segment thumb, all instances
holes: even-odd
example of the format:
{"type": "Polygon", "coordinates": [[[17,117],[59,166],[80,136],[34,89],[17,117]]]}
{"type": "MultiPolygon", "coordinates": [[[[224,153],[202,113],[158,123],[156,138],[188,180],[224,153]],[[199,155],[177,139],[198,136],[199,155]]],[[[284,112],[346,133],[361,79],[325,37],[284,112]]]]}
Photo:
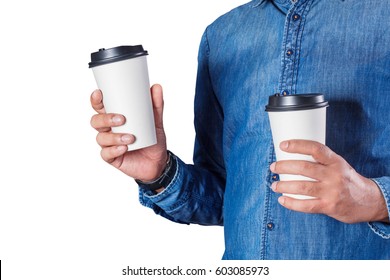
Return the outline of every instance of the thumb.
{"type": "Polygon", "coordinates": [[[153,111],[154,115],[155,125],[157,129],[163,129],[163,110],[164,104],[163,95],[163,91],[161,86],[162,85],[156,84],[151,87],[151,94],[153,107],[153,111]]]}

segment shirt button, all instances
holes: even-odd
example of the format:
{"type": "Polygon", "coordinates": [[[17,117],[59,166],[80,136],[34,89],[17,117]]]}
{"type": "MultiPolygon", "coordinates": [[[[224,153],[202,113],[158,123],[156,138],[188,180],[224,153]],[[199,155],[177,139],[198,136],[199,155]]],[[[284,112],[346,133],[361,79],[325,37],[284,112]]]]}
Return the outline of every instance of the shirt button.
{"type": "Polygon", "coordinates": [[[286,54],[289,58],[293,53],[293,50],[292,49],[288,49],[286,52],[286,54]]]}
{"type": "Polygon", "coordinates": [[[279,175],[277,174],[273,174],[272,177],[273,182],[274,181],[278,181],[279,179],[279,175]]]}
{"type": "Polygon", "coordinates": [[[269,230],[273,230],[274,228],[274,224],[272,222],[268,222],[270,223],[267,223],[267,229],[269,230]]]}
{"type": "Polygon", "coordinates": [[[295,13],[295,15],[294,13],[292,17],[293,21],[297,21],[302,17],[300,15],[295,13]]]}
{"type": "Polygon", "coordinates": [[[282,93],[283,96],[288,95],[289,95],[289,92],[287,90],[283,90],[282,93]]]}

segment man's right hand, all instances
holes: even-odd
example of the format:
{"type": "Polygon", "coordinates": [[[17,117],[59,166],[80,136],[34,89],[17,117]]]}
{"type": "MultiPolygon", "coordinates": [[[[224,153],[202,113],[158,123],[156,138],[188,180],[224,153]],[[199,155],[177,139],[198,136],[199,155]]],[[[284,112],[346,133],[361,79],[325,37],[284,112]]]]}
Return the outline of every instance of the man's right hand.
{"type": "Polygon", "coordinates": [[[106,113],[103,103],[103,96],[101,90],[96,90],[92,93],[90,98],[92,107],[98,113],[91,117],[91,126],[98,131],[97,138],[97,142],[101,147],[101,157],[107,162],[129,176],[142,181],[152,181],[160,176],[163,172],[166,166],[168,156],[167,153],[166,138],[163,126],[163,104],[164,106],[162,87],[159,85],[153,85],[151,88],[151,93],[156,130],[157,140],[157,144],[142,149],[131,151],[127,151],[127,145],[134,143],[137,135],[118,133],[112,133],[111,127],[123,125],[126,121],[123,115],[111,113],[106,113]]]}

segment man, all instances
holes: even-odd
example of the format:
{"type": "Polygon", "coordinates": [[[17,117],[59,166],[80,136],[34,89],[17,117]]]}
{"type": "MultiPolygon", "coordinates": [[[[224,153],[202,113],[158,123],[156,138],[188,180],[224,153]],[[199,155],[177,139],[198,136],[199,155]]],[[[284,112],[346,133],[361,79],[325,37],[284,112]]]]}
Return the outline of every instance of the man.
{"type": "Polygon", "coordinates": [[[102,158],[139,182],[141,203],[153,209],[156,213],[176,222],[209,225],[225,225],[225,248],[224,259],[390,259],[390,225],[389,220],[390,198],[390,115],[388,111],[390,99],[390,22],[388,18],[390,1],[322,0],[254,0],[220,17],[206,29],[200,44],[195,102],[195,131],[194,165],[186,164],[171,152],[167,152],[162,120],[163,102],[161,86],[155,85],[151,88],[159,144],[142,150],[127,152],[126,145],[135,141],[137,136],[111,133],[110,128],[125,123],[123,116],[105,113],[100,92],[96,90],[91,97],[92,105],[99,114],[92,117],[91,125],[99,131],[97,141],[102,147],[102,158]],[[315,142],[292,139],[281,144],[281,148],[286,152],[312,155],[316,162],[296,161],[276,161],[268,119],[264,108],[270,95],[276,92],[286,94],[322,92],[329,102],[327,125],[327,147],[315,142]],[[316,179],[316,181],[283,182],[278,180],[278,174],[298,174],[316,179]],[[314,196],[313,200],[297,200],[280,194],[291,193],[314,196]]]}

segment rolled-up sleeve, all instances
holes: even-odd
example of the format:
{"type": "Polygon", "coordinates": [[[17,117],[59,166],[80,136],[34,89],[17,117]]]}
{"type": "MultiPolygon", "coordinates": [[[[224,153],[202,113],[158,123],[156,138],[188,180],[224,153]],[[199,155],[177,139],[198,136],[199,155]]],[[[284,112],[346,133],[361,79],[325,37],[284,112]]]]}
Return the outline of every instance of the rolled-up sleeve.
{"type": "Polygon", "coordinates": [[[214,93],[209,72],[209,47],[207,41],[207,30],[202,37],[198,55],[198,68],[195,99],[194,104],[194,122],[196,135],[193,160],[195,164],[186,164],[175,155],[173,157],[176,171],[167,187],[161,192],[157,194],[140,189],[139,193],[139,197],[141,204],[153,209],[156,213],[175,222],[184,223],[194,223],[204,225],[223,225],[223,201],[226,179],[226,173],[224,163],[222,140],[223,118],[222,109],[214,93]]]}
{"type": "Polygon", "coordinates": [[[207,186],[219,185],[220,183],[215,181],[215,177],[206,170],[203,170],[191,165],[186,164],[173,155],[174,164],[176,164],[176,171],[174,176],[169,184],[162,192],[155,194],[153,192],[140,189],[139,194],[139,198],[142,205],[153,209],[155,213],[175,222],[188,224],[193,223],[204,225],[223,225],[222,207],[223,201],[223,188],[208,188],[207,186]]]}
{"type": "MultiPolygon", "coordinates": [[[[390,177],[381,177],[379,178],[372,179],[378,186],[380,189],[384,197],[386,203],[387,209],[390,218],[390,177]]],[[[386,239],[390,239],[390,223],[376,222],[370,222],[369,225],[372,230],[377,234],[383,238],[386,239]]]]}

